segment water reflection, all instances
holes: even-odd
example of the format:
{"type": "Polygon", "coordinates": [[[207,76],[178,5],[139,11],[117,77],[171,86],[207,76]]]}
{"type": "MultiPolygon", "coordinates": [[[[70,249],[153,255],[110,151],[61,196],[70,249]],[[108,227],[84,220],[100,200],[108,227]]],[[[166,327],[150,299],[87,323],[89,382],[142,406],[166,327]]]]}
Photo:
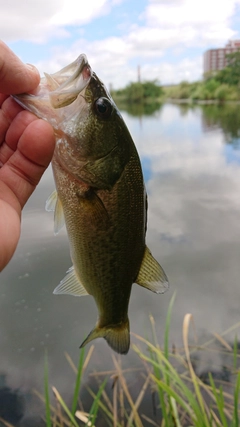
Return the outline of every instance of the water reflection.
{"type": "Polygon", "coordinates": [[[121,101],[117,101],[117,105],[120,110],[126,112],[130,115],[134,117],[150,116],[154,114],[155,112],[159,111],[162,106],[162,104],[161,103],[157,101],[149,103],[126,103],[121,101]]]}
{"type": "MultiPolygon", "coordinates": [[[[18,424],[23,417],[25,412],[25,405],[24,396],[17,390],[11,390],[8,386],[0,387],[0,417],[6,421],[14,425],[18,424]]],[[[0,426],[5,425],[0,422],[0,426]]]]}
{"type": "Polygon", "coordinates": [[[225,139],[226,144],[232,144],[235,148],[239,149],[240,143],[240,110],[239,105],[233,104],[219,105],[213,104],[215,105],[207,105],[202,108],[203,114],[203,126],[205,130],[210,130],[214,128],[221,128],[223,132],[225,139]]]}
{"type": "MultiPolygon", "coordinates": [[[[177,294],[172,320],[170,343],[181,345],[181,326],[184,314],[189,312],[193,314],[199,340],[203,342],[210,332],[221,332],[240,321],[239,307],[240,293],[239,279],[240,275],[240,170],[238,144],[229,155],[226,135],[237,135],[239,120],[238,106],[222,110],[215,106],[196,106],[189,108],[185,106],[165,105],[151,116],[144,116],[141,121],[123,110],[122,114],[137,145],[143,164],[149,202],[149,212],[147,241],[149,246],[168,274],[171,286],[170,291],[166,295],[158,296],[134,284],[130,305],[131,331],[149,337],[150,327],[148,317],[150,313],[155,317],[160,342],[164,332],[164,322],[170,298],[176,289],[177,294]]],[[[0,374],[7,376],[4,387],[19,388],[27,396],[34,387],[41,391],[43,387],[44,349],[48,348],[51,385],[55,385],[67,400],[75,377],[65,359],[64,352],[68,352],[77,364],[79,345],[91,328],[97,315],[95,304],[91,298],[80,299],[69,296],[53,296],[52,292],[71,264],[65,230],[57,236],[53,236],[53,215],[44,211],[45,201],[54,187],[50,168],[24,210],[21,241],[12,261],[2,273],[0,279],[0,374]]],[[[90,368],[100,370],[112,365],[111,351],[102,339],[96,342],[94,355],[90,368]]],[[[200,353],[198,360],[199,371],[214,367],[220,372],[224,360],[215,356],[214,360],[200,353]]],[[[122,358],[123,366],[135,366],[139,362],[131,349],[128,356],[122,358]]],[[[37,414],[40,410],[37,404],[26,405],[26,414],[37,414]]],[[[233,340],[237,331],[233,330],[228,339],[233,340]]],[[[137,381],[136,374],[132,372],[132,378],[137,381]]]]}

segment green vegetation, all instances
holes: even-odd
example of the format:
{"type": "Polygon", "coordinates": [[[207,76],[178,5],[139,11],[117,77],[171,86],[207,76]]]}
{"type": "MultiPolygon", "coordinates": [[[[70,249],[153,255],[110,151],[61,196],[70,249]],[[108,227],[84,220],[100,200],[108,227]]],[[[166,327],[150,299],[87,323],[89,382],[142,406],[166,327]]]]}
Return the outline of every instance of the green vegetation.
{"type": "Polygon", "coordinates": [[[120,100],[131,103],[143,103],[151,101],[155,101],[159,99],[163,93],[161,86],[157,80],[147,81],[142,83],[138,82],[133,83],[133,82],[126,86],[126,88],[115,91],[112,92],[113,97],[120,100]]]}
{"type": "Polygon", "coordinates": [[[237,50],[239,51],[227,55],[228,66],[222,70],[217,73],[215,77],[217,81],[218,81],[222,84],[227,84],[227,85],[240,87],[240,50],[237,50]]]}
{"type": "Polygon", "coordinates": [[[126,88],[110,92],[113,98],[117,104],[119,109],[126,111],[131,115],[134,116],[152,115],[156,111],[160,109],[162,103],[163,97],[163,91],[157,79],[152,81],[148,81],[141,83],[140,82],[134,83],[130,83],[126,88]]]}
{"type": "Polygon", "coordinates": [[[189,83],[184,81],[177,85],[166,87],[164,87],[164,93],[165,99],[186,100],[186,99],[192,102],[197,101],[215,101],[219,102],[230,101],[240,101],[240,88],[235,85],[231,85],[226,83],[222,83],[218,80],[217,75],[204,81],[189,83]]]}
{"type": "Polygon", "coordinates": [[[97,381],[98,391],[94,392],[92,388],[82,382],[82,378],[91,358],[94,346],[90,348],[86,357],[84,359],[84,350],[81,350],[78,368],[76,368],[70,357],[66,355],[68,362],[76,376],[76,383],[73,395],[73,403],[70,410],[58,391],[52,386],[56,404],[51,406],[49,398],[49,388],[47,368],[45,363],[45,399],[39,395],[46,405],[46,424],[54,427],[77,426],[86,425],[84,426],[142,427],[146,425],[152,425],[164,427],[238,427],[240,422],[240,372],[239,368],[240,362],[239,346],[236,338],[232,346],[224,339],[225,334],[240,327],[239,323],[220,336],[216,334],[214,338],[203,345],[190,347],[188,337],[192,318],[192,314],[186,314],[183,323],[183,349],[177,349],[169,350],[170,321],[174,300],[174,296],[170,304],[166,320],[164,343],[163,348],[160,348],[157,338],[154,320],[150,317],[152,328],[152,342],[139,336],[134,335],[136,344],[132,346],[142,364],[137,373],[142,380],[142,386],[138,389],[136,398],[131,393],[131,384],[127,383],[128,369],[124,370],[121,365],[121,358],[112,355],[114,368],[108,372],[97,372],[89,375],[97,381]],[[202,376],[198,376],[194,367],[197,360],[197,351],[217,351],[212,346],[215,340],[221,345],[222,352],[231,362],[232,367],[226,367],[233,380],[219,378],[212,372],[202,376]],[[141,406],[145,399],[148,403],[148,409],[154,396],[156,401],[155,405],[160,415],[159,420],[154,416],[150,418],[142,411],[141,406]],[[80,398],[80,383],[92,398],[91,408],[86,413],[83,408],[83,402],[80,398]]]}
{"type": "Polygon", "coordinates": [[[161,104],[161,98],[163,94],[163,91],[157,79],[152,81],[147,81],[142,83],[138,82],[134,83],[130,83],[126,88],[115,91],[111,93],[115,101],[120,109],[128,111],[132,115],[136,116],[147,115],[151,115],[155,111],[160,108],[161,104]]]}

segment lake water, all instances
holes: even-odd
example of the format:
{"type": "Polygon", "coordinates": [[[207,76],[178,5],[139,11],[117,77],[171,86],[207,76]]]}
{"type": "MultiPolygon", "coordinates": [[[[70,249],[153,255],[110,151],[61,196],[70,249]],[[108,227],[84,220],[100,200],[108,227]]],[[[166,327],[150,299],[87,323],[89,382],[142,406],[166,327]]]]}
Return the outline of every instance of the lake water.
{"type": "MultiPolygon", "coordinates": [[[[134,284],[131,296],[129,314],[132,332],[146,336],[150,335],[149,314],[154,315],[159,341],[163,340],[166,313],[173,293],[177,292],[172,316],[170,342],[182,346],[182,324],[185,313],[192,313],[198,338],[201,343],[213,333],[221,333],[238,322],[238,326],[226,336],[231,342],[237,333],[240,337],[240,121],[239,106],[232,105],[224,106],[194,106],[165,104],[150,115],[135,116],[123,111],[123,116],[130,130],[140,155],[144,171],[149,203],[147,242],[153,253],[164,268],[169,278],[170,288],[166,294],[158,296],[134,284]]],[[[44,351],[48,349],[50,383],[56,386],[64,397],[72,393],[74,377],[63,352],[68,352],[76,363],[79,356],[79,345],[95,324],[97,313],[92,297],[76,298],[69,296],[56,296],[51,293],[71,265],[66,232],[62,230],[57,236],[53,236],[53,215],[44,211],[45,201],[54,188],[51,169],[50,167],[23,212],[21,240],[13,259],[0,276],[0,388],[19,389],[26,397],[25,419],[33,417],[40,412],[40,403],[30,394],[33,388],[43,391],[44,351]]],[[[95,350],[89,369],[103,370],[111,366],[111,351],[103,339],[94,342],[95,350]]],[[[135,353],[131,349],[129,354],[123,357],[124,366],[133,366],[137,363],[135,353]]],[[[218,364],[219,360],[203,357],[206,367],[218,364]]],[[[3,405],[0,393],[0,417],[3,405]]]]}

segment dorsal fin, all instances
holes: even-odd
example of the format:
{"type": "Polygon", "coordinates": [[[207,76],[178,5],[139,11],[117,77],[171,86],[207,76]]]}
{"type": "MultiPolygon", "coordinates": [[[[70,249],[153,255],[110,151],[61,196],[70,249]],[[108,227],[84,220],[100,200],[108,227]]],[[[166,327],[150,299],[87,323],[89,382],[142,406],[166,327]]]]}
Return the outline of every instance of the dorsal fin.
{"type": "Polygon", "coordinates": [[[163,269],[153,256],[146,245],[145,251],[140,269],[137,278],[135,282],[140,285],[156,293],[163,293],[167,290],[169,286],[168,279],[163,269]]]}

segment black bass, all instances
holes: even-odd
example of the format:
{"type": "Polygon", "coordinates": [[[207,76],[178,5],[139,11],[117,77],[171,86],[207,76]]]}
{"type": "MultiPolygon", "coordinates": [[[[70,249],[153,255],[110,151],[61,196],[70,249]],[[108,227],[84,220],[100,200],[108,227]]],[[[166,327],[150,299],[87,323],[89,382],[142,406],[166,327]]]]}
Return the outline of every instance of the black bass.
{"type": "Polygon", "coordinates": [[[114,102],[104,85],[92,70],[85,55],[81,54],[73,63],[52,75],[45,74],[35,94],[14,95],[14,99],[24,107],[50,123],[54,127],[56,138],[56,146],[52,162],[56,190],[47,201],[46,210],[55,210],[55,234],[59,231],[65,221],[69,240],[71,257],[73,265],[55,290],[54,294],[90,295],[94,297],[100,316],[95,327],[81,345],[81,347],[98,337],[103,337],[112,349],[119,353],[126,354],[129,349],[130,341],[128,311],[129,301],[133,282],[157,293],[163,293],[168,287],[167,276],[147,247],[145,241],[147,217],[147,202],[141,165],[136,148],[129,132],[114,102]]]}

